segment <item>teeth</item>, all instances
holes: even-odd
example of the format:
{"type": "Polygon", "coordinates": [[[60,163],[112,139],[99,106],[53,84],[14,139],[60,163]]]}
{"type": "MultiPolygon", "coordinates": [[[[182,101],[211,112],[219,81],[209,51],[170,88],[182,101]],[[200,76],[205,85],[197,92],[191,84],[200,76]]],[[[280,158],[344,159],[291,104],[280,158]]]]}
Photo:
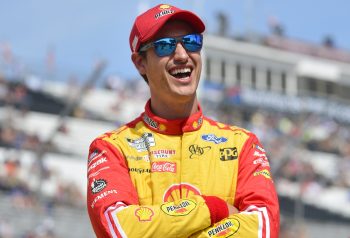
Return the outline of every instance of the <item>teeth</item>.
{"type": "Polygon", "coordinates": [[[189,68],[183,68],[181,69],[175,69],[170,72],[172,76],[173,75],[176,75],[182,73],[190,73],[191,71],[191,69],[189,68]]]}

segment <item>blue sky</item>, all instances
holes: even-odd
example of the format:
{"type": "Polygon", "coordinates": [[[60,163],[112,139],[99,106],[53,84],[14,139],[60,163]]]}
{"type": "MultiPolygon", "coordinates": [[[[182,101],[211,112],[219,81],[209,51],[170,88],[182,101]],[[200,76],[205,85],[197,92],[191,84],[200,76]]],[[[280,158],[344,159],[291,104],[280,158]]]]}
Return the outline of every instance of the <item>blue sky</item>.
{"type": "Polygon", "coordinates": [[[203,18],[207,26],[207,32],[215,32],[217,27],[216,14],[221,11],[230,18],[230,35],[238,35],[246,32],[250,29],[260,34],[269,34],[267,20],[272,16],[279,20],[285,28],[285,34],[289,37],[316,43],[320,43],[323,37],[328,34],[333,36],[338,47],[350,50],[350,32],[349,28],[350,16],[348,12],[350,0],[317,0],[310,1],[296,0],[292,1],[270,0],[185,0],[169,1],[147,0],[132,0],[128,1],[106,0],[97,1],[85,0],[62,0],[58,1],[36,0],[0,0],[0,42],[1,46],[9,45],[16,58],[35,71],[44,68],[48,48],[54,51],[57,71],[68,73],[75,72],[82,75],[89,73],[96,60],[105,59],[108,63],[106,74],[117,74],[125,78],[137,77],[137,73],[131,62],[128,41],[129,33],[134,19],[141,9],[161,3],[168,3],[194,11],[203,18]]]}

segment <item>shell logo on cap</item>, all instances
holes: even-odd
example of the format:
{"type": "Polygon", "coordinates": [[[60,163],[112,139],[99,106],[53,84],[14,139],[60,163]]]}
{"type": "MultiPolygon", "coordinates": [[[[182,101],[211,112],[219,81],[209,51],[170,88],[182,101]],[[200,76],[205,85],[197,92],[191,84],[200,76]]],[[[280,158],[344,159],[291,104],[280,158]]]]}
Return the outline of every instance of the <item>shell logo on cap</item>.
{"type": "Polygon", "coordinates": [[[167,4],[164,4],[159,7],[162,11],[163,10],[171,8],[171,6],[167,4]]]}

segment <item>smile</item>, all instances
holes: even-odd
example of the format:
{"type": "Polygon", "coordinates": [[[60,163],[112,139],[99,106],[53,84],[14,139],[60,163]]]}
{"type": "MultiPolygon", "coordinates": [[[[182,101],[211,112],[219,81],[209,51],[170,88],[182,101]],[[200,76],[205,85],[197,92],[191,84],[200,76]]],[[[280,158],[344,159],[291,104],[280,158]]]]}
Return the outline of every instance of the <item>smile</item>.
{"type": "Polygon", "coordinates": [[[169,73],[174,77],[179,79],[189,77],[191,75],[192,69],[188,67],[184,68],[179,69],[179,68],[171,70],[169,73]]]}

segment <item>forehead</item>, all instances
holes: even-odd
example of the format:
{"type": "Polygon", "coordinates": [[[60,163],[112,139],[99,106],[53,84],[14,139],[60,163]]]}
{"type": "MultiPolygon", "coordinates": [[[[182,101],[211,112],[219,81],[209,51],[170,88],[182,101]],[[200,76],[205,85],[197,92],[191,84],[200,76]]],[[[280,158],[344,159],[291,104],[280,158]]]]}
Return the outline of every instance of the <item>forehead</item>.
{"type": "Polygon", "coordinates": [[[184,21],[178,20],[170,20],[161,28],[153,38],[154,39],[156,39],[164,37],[172,37],[184,35],[192,33],[194,33],[194,31],[191,25],[184,21]]]}

